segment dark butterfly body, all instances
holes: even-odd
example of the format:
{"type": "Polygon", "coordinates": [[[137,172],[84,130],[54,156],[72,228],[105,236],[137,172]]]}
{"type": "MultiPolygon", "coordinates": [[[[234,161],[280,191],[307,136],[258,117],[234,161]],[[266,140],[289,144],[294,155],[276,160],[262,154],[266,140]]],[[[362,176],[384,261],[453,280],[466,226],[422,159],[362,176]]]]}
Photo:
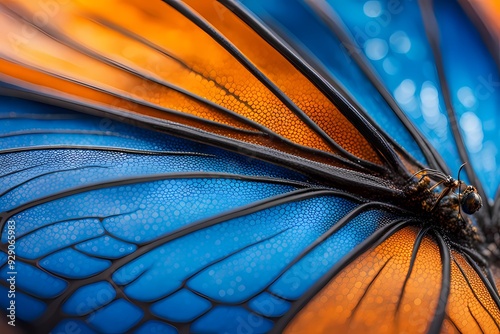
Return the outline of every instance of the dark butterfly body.
{"type": "Polygon", "coordinates": [[[487,158],[495,148],[496,65],[488,50],[495,44],[496,29],[480,4],[467,1],[418,2],[364,1],[359,2],[281,1],[111,1],[107,3],[56,0],[52,2],[8,1],[0,5],[0,102],[0,304],[9,324],[30,332],[134,333],[395,332],[500,332],[498,201],[497,156],[487,158]],[[461,29],[464,46],[478,58],[478,68],[463,68],[464,55],[449,53],[442,41],[455,41],[454,29],[461,29]],[[453,170],[473,156],[466,168],[466,182],[449,176],[453,170]],[[475,92],[473,76],[482,78],[475,92]]]}
{"type": "Polygon", "coordinates": [[[480,196],[478,195],[477,191],[474,187],[470,186],[468,186],[464,192],[462,196],[461,203],[461,207],[463,211],[467,214],[472,214],[478,211],[482,206],[482,200],[480,196]]]}

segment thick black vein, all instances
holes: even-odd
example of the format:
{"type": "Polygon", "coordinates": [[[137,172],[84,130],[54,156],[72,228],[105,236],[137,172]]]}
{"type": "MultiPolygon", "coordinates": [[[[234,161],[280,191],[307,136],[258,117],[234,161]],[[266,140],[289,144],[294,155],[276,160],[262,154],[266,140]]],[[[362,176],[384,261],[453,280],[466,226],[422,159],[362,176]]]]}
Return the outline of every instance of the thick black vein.
{"type": "Polygon", "coordinates": [[[439,233],[434,231],[436,242],[439,248],[441,258],[442,270],[442,278],[439,297],[436,309],[434,313],[433,319],[431,323],[429,328],[428,333],[439,333],[441,330],[445,315],[446,315],[446,308],[450,291],[451,285],[451,258],[450,251],[446,243],[443,238],[439,233]]]}
{"type": "Polygon", "coordinates": [[[382,227],[358,245],[339,261],[322,277],[316,281],[314,285],[297,300],[293,302],[288,312],[279,319],[271,332],[274,333],[281,333],[289,323],[304,306],[330,281],[353,261],[368,250],[376,247],[382,243],[395,233],[415,222],[410,220],[397,219],[382,227]]]}
{"type": "MultiPolygon", "coordinates": [[[[235,1],[229,0],[218,0],[259,34],[264,39],[287,59],[319,89],[324,94],[337,106],[339,111],[357,128],[358,128],[371,144],[376,147],[379,152],[382,152],[380,156],[392,166],[399,170],[401,169],[401,163],[392,148],[382,136],[376,130],[371,123],[367,121],[351,103],[320,75],[293,50],[279,37],[260,22],[241,5],[235,1]]],[[[354,157],[359,163],[373,171],[379,171],[381,167],[364,160],[359,161],[359,158],[354,157]]],[[[346,153],[351,157],[350,153],[346,153]]]]}
{"type": "MultiPolygon", "coordinates": [[[[209,35],[237,60],[256,78],[275,95],[275,96],[313,131],[319,135],[331,148],[338,152],[349,160],[354,163],[359,164],[360,159],[348,152],[329,136],[313,121],[282,91],[251,62],[228,40],[216,30],[197,13],[183,3],[169,0],[163,0],[178,11],[209,35]]],[[[370,167],[377,168],[378,166],[370,163],[370,167]]]]}

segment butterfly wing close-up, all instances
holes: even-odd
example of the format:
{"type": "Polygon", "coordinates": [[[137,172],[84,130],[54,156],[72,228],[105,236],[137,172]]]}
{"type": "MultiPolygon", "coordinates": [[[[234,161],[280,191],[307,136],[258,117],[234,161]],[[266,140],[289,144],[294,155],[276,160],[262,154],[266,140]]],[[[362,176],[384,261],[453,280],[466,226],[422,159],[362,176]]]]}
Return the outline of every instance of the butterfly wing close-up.
{"type": "Polygon", "coordinates": [[[500,237],[499,233],[500,135],[500,52],[500,5],[481,0],[358,0],[262,0],[177,1],[5,0],[0,5],[0,300],[3,333],[500,333],[500,237]]]}

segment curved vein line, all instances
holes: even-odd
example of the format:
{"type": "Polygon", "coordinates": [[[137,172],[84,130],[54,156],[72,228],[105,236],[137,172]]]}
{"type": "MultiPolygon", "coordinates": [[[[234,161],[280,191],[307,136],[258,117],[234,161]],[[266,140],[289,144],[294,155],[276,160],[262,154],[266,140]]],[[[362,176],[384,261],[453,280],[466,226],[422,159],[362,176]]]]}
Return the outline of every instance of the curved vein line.
{"type": "Polygon", "coordinates": [[[453,261],[457,266],[459,270],[466,282],[470,290],[477,301],[481,306],[484,310],[490,317],[492,319],[496,326],[500,333],[500,326],[497,322],[495,318],[491,313],[485,306],[484,304],[479,298],[473,287],[470,282],[470,281],[467,276],[460,264],[453,257],[453,261]]]}
{"type": "Polygon", "coordinates": [[[405,289],[413,270],[415,264],[419,249],[423,239],[431,227],[427,227],[420,230],[415,240],[410,260],[410,264],[401,290],[396,307],[395,313],[395,318],[399,320],[397,316],[399,312],[402,301],[405,293],[405,289]]]}
{"type": "Polygon", "coordinates": [[[435,236],[436,242],[439,248],[441,258],[442,268],[442,279],[439,297],[435,312],[431,323],[429,328],[428,333],[439,333],[442,327],[442,326],[446,312],[446,308],[450,291],[451,281],[451,258],[450,251],[447,246],[441,235],[437,232],[433,231],[435,236]]]}
{"type": "MultiPolygon", "coordinates": [[[[70,218],[62,220],[55,221],[48,224],[42,225],[37,227],[22,234],[20,233],[16,233],[16,241],[18,241],[23,238],[24,238],[30,234],[38,231],[47,227],[53,226],[58,224],[67,222],[85,220],[89,219],[93,220],[97,220],[102,223],[104,219],[106,219],[121,216],[121,215],[134,213],[138,211],[138,209],[133,211],[116,214],[109,215],[105,216],[86,216],[70,218]]],[[[0,244],[0,249],[2,249],[4,244],[0,244]]],[[[103,230],[107,231],[106,230],[103,225],[103,230]]],[[[46,255],[41,255],[44,256],[46,255]]]]}
{"type": "MultiPolygon", "coordinates": [[[[114,61],[91,50],[85,47],[77,46],[77,49],[84,51],[84,53],[95,55],[99,58],[114,66],[127,71],[139,77],[159,84],[169,88],[186,96],[202,103],[208,105],[245,123],[264,132],[272,132],[264,126],[216,103],[208,99],[204,98],[178,86],[166,81],[158,79],[152,76],[147,76],[129,67],[114,61]]],[[[234,97],[239,102],[249,109],[253,111],[253,107],[246,101],[242,100],[237,94],[231,92],[224,86],[218,83],[211,77],[206,76],[201,72],[197,71],[181,60],[171,54],[163,48],[144,38],[122,27],[116,25],[103,18],[94,19],[94,21],[131,39],[139,42],[147,46],[161,54],[173,60],[187,70],[208,80],[213,82],[215,86],[226,93],[226,95],[234,97]]]]}
{"type": "MultiPolygon", "coordinates": [[[[101,17],[94,19],[95,22],[114,30],[131,39],[146,45],[152,49],[176,62],[184,68],[208,80],[213,81],[215,85],[229,96],[234,97],[237,101],[246,106],[249,110],[254,110],[253,108],[247,101],[241,100],[239,96],[231,92],[224,86],[218,83],[210,77],[204,76],[204,74],[195,70],[186,63],[169,52],[160,46],[143,37],[132,32],[123,27],[116,25],[101,17]]],[[[201,101],[207,101],[207,104],[213,104],[219,108],[226,109],[208,100],[206,100],[192,93],[177,86],[171,84],[173,89],[188,96],[192,95],[201,101]]],[[[243,117],[240,115],[235,113],[236,116],[243,117]]],[[[247,120],[251,123],[255,123],[251,120],[247,120]]]]}
{"type": "MultiPolygon", "coordinates": [[[[22,293],[33,298],[33,299],[40,300],[42,299],[45,300],[53,298],[56,298],[64,293],[64,291],[50,297],[42,297],[33,292],[22,289],[20,287],[16,286],[16,293],[18,290],[22,291],[22,293]]],[[[10,289],[10,285],[6,280],[2,279],[1,281],[0,279],[0,286],[2,286],[6,288],[7,290],[10,289]]],[[[2,268],[5,266],[1,266],[0,268],[2,268]]]]}
{"type": "MultiPolygon", "coordinates": [[[[43,166],[43,164],[40,164],[32,166],[17,170],[1,175],[0,174],[0,178],[6,177],[12,175],[26,171],[37,167],[43,166]]],[[[1,150],[0,153],[1,155],[1,150]]]]}
{"type": "MultiPolygon", "coordinates": [[[[205,270],[212,266],[225,260],[234,255],[246,250],[259,244],[270,240],[276,237],[293,228],[295,226],[291,226],[286,228],[263,239],[252,243],[240,249],[234,251],[204,266],[195,272],[191,274],[183,280],[181,288],[184,287],[210,301],[216,303],[220,303],[220,302],[207,296],[193,288],[188,286],[188,281],[193,278],[204,270],[205,270]]],[[[241,302],[237,302],[236,305],[243,303],[241,302]]],[[[253,298],[254,296],[249,297],[253,298]]]]}
{"type": "Polygon", "coordinates": [[[40,120],[45,121],[45,120],[49,121],[56,120],[81,120],[85,118],[75,114],[49,114],[51,113],[44,114],[40,114],[32,113],[34,114],[22,113],[14,113],[13,117],[9,113],[5,114],[0,113],[0,120],[10,120],[29,119],[40,120]]]}
{"type": "Polygon", "coordinates": [[[71,134],[92,135],[97,135],[105,137],[129,138],[125,136],[121,136],[120,133],[110,133],[109,131],[89,130],[61,130],[55,129],[53,130],[29,130],[15,131],[8,133],[0,134],[0,138],[8,138],[12,137],[28,135],[49,134],[71,134]]]}
{"type": "MultiPolygon", "coordinates": [[[[249,125],[260,130],[266,128],[232,111],[174,85],[165,81],[157,79],[152,76],[147,76],[129,67],[112,60],[80,44],[75,43],[72,39],[68,38],[64,35],[59,34],[48,27],[43,29],[34,23],[28,20],[22,15],[10,9],[0,5],[8,12],[15,16],[26,24],[42,33],[52,39],[72,49],[80,52],[89,57],[93,56],[110,66],[118,68],[145,80],[153,82],[178,92],[188,97],[205,104],[213,107],[224,113],[249,125]]],[[[88,87],[114,95],[118,97],[125,98],[125,96],[88,84],[78,81],[67,76],[50,73],[45,70],[41,71],[52,76],[65,78],[73,82],[79,83],[88,87]]],[[[129,96],[128,98],[136,102],[140,101],[159,110],[168,110],[175,113],[175,110],[166,108],[129,96]]],[[[164,55],[174,60],[191,71],[196,72],[185,64],[167,52],[160,52],[164,55]]],[[[253,131],[244,129],[234,126],[226,125],[228,124],[218,123],[232,128],[236,131],[247,131],[250,133],[260,133],[253,131]]],[[[210,120],[190,115],[201,120],[210,120]]],[[[97,21],[97,23],[105,26],[107,25],[97,21]]],[[[248,107],[252,108],[245,102],[248,107]]],[[[229,91],[226,92],[231,95],[229,91]]],[[[22,66],[31,67],[25,65],[22,66]]]]}
{"type": "Polygon", "coordinates": [[[296,181],[260,176],[251,176],[227,173],[209,172],[205,173],[199,172],[185,172],[183,173],[164,173],[124,178],[110,181],[102,182],[81,186],[43,197],[21,205],[11,210],[0,213],[0,230],[2,229],[6,219],[13,215],[32,207],[65,197],[93,190],[97,190],[110,187],[132,184],[164,180],[192,178],[196,179],[203,178],[237,179],[237,180],[261,182],[295,186],[303,189],[311,186],[309,184],[296,181]]]}
{"type": "Polygon", "coordinates": [[[381,267],[365,289],[363,293],[358,301],[352,310],[351,314],[349,318],[349,324],[351,324],[358,311],[361,304],[364,299],[364,298],[368,293],[372,286],[375,282],[386,266],[390,261],[392,258],[392,256],[387,259],[387,260],[381,267]]]}
{"type": "Polygon", "coordinates": [[[1,193],[0,192],[0,197],[2,197],[8,193],[36,179],[42,178],[42,177],[54,174],[72,171],[83,170],[89,168],[102,168],[106,169],[111,168],[106,166],[92,165],[87,165],[89,166],[84,166],[72,168],[56,170],[57,171],[52,171],[41,174],[38,175],[24,181],[12,187],[1,193]]]}
{"type": "MultiPolygon", "coordinates": [[[[132,103],[168,114],[182,118],[190,119],[207,125],[216,126],[236,132],[240,132],[249,135],[262,135],[262,133],[257,131],[253,131],[235,127],[231,125],[204,118],[199,117],[195,115],[182,112],[169,108],[164,107],[139,98],[124,94],[120,90],[114,89],[105,89],[73,78],[69,76],[50,72],[44,69],[23,63],[9,57],[2,56],[1,58],[12,63],[14,63],[26,68],[42,73],[48,76],[76,84],[94,91],[108,95],[121,100],[127,101],[132,103]]],[[[72,103],[87,104],[89,103],[85,100],[81,100],[68,93],[63,93],[70,97],[72,103]]],[[[144,115],[138,112],[131,112],[140,116],[140,117],[158,119],[156,116],[144,115]]],[[[101,104],[107,107],[109,104],[98,101],[99,107],[93,106],[93,108],[100,108],[101,104]]],[[[111,114],[116,115],[116,110],[112,110],[111,114]]],[[[175,121],[164,120],[168,122],[173,122],[175,121]]],[[[49,94],[52,98],[55,93],[52,92],[53,96],[49,94]]]]}
{"type": "Polygon", "coordinates": [[[484,334],[485,333],[483,329],[478,321],[472,312],[470,308],[469,304],[467,304],[467,308],[469,312],[469,313],[475,322],[476,324],[479,328],[481,332],[482,333],[484,334]]]}
{"type": "Polygon", "coordinates": [[[296,264],[300,261],[312,251],[320,244],[350,222],[353,219],[365,212],[368,212],[371,207],[377,207],[379,206],[387,209],[394,208],[384,203],[373,202],[369,202],[361,205],[355,208],[349,212],[340,219],[331,227],[310,244],[300,253],[288,264],[284,267],[276,277],[271,281],[266,289],[268,288],[286,273],[290,269],[296,264]]]}
{"type": "MultiPolygon", "coordinates": [[[[470,161],[463,139],[460,133],[458,123],[455,114],[455,109],[452,102],[450,89],[446,77],[440,45],[439,36],[440,29],[433,7],[433,0],[419,0],[418,3],[422,13],[422,18],[427,38],[431,47],[441,88],[452,133],[456,143],[460,158],[464,161],[470,161]]],[[[473,184],[475,184],[480,194],[484,198],[488,198],[485,193],[481,183],[474,171],[471,164],[467,164],[465,167],[468,176],[473,184]]]]}
{"type": "MultiPolygon", "coordinates": [[[[263,210],[269,207],[273,207],[277,205],[301,199],[316,196],[310,189],[301,189],[286,194],[280,195],[253,203],[242,208],[237,208],[228,213],[224,213],[214,218],[210,218],[197,222],[154,240],[150,241],[144,245],[140,246],[135,252],[119,259],[109,260],[113,263],[106,269],[98,275],[74,281],[72,285],[67,288],[65,295],[69,295],[82,286],[96,282],[102,279],[102,274],[106,277],[120,268],[150,251],[168,242],[204,228],[212,226],[225,221],[255,212],[263,210]]],[[[48,314],[54,314],[60,307],[66,297],[62,296],[52,300],[47,303],[48,314]]],[[[38,326],[46,326],[44,320],[42,318],[38,326]]],[[[336,193],[332,191],[320,191],[320,193],[336,193]]]]}
{"type": "MultiPolygon", "coordinates": [[[[292,142],[289,140],[267,129],[263,132],[257,132],[234,127],[233,126],[202,118],[189,114],[184,113],[168,108],[164,108],[146,101],[137,99],[130,96],[126,96],[119,94],[75,80],[69,77],[48,72],[46,70],[35,68],[37,70],[50,76],[66,80],[103,93],[112,95],[112,96],[133,102],[138,104],[178,116],[190,119],[193,119],[199,122],[217,126],[237,132],[245,133],[248,135],[254,135],[265,134],[269,136],[274,137],[283,142],[290,143],[295,147],[303,146],[292,142]]],[[[340,161],[349,166],[361,167],[357,163],[360,159],[354,156],[353,158],[346,160],[340,156],[332,155],[336,161],[340,161]]],[[[56,40],[54,37],[30,22],[26,20],[17,13],[13,12],[9,9],[7,10],[14,15],[19,17],[34,28],[38,30],[42,33],[56,40]]],[[[382,169],[380,166],[373,164],[372,168],[382,169]]],[[[23,64],[20,65],[30,68],[34,68],[34,67],[23,64]]],[[[343,148],[339,146],[338,147],[342,154],[343,148]]],[[[351,154],[345,150],[345,154],[349,155],[351,154]]],[[[11,61],[17,63],[17,61],[12,59],[11,61]]],[[[253,121],[247,119],[248,123],[253,121]]],[[[261,128],[263,126],[258,126],[257,128],[261,128]]],[[[332,142],[337,145],[333,140],[332,142]]],[[[322,151],[320,152],[329,153],[322,151]]]]}
{"type": "MultiPolygon", "coordinates": [[[[369,64],[367,60],[361,52],[349,52],[349,57],[350,55],[358,66],[377,90],[408,131],[423,152],[430,165],[433,168],[439,168],[443,170],[447,170],[446,164],[428,141],[423,137],[401,109],[372,67],[369,64]]],[[[306,0],[306,2],[311,8],[323,21],[338,38],[341,43],[349,47],[359,49],[355,46],[354,39],[334,8],[316,0],[306,0]]],[[[404,150],[402,150],[402,154],[408,159],[420,166],[422,166],[413,157],[404,150]]],[[[335,81],[327,71],[325,76],[335,81]]],[[[383,132],[373,120],[372,121],[374,126],[383,132]]],[[[370,119],[370,115],[366,115],[370,119]]]]}
{"type": "Polygon", "coordinates": [[[405,227],[415,222],[412,220],[397,219],[382,227],[368,238],[358,245],[349,253],[340,260],[307,291],[297,300],[293,302],[288,312],[285,313],[276,323],[270,333],[282,333],[285,328],[300,311],[320,290],[355,259],[371,248],[375,248],[395,233],[405,227]]]}
{"type": "Polygon", "coordinates": [[[449,321],[453,326],[459,334],[463,334],[462,333],[454,321],[450,318],[448,314],[446,314],[445,319],[449,321]]]}
{"type": "Polygon", "coordinates": [[[336,142],[298,107],[289,97],[268,78],[250,61],[227,39],[221,34],[209,23],[197,13],[189,7],[183,3],[170,0],[162,0],[177,10],[211,37],[228,52],[256,78],[276,96],[281,102],[312,130],[321,137],[328,146],[347,158],[352,162],[356,162],[360,159],[348,152],[336,142]]]}
{"type": "Polygon", "coordinates": [[[492,298],[498,307],[500,308],[500,299],[496,285],[488,266],[485,266],[482,270],[470,255],[464,252],[462,255],[468,260],[467,262],[472,266],[485,285],[492,298]],[[484,275],[482,271],[486,271],[486,275],[484,275]]]}
{"type": "MultiPolygon", "coordinates": [[[[24,152],[39,151],[48,150],[46,151],[57,150],[77,150],[96,151],[109,152],[126,153],[142,155],[165,156],[198,156],[203,157],[218,158],[218,155],[213,154],[183,151],[166,151],[148,150],[125,148],[120,147],[102,146],[68,145],[39,145],[41,146],[27,147],[21,147],[13,149],[0,150],[0,154],[8,154],[24,152]]],[[[134,139],[133,137],[128,139],[134,139]]]]}
{"type": "MultiPolygon", "coordinates": [[[[225,6],[261,35],[265,40],[285,57],[307,78],[327,97],[337,105],[344,106],[345,108],[336,108],[357,128],[361,128],[367,131],[363,134],[370,138],[369,143],[373,142],[377,143],[377,151],[383,151],[385,154],[376,153],[380,156],[392,166],[400,166],[399,160],[385,140],[361,114],[355,109],[353,105],[322,77],[308,64],[301,58],[277,35],[271,32],[240,4],[232,0],[217,0],[225,6]]],[[[342,148],[343,152],[347,158],[357,161],[361,159],[346,151],[342,148]]],[[[367,162],[370,168],[379,168],[382,166],[367,162]]],[[[336,142],[328,136],[335,144],[336,142]]]]}
{"type": "MultiPolygon", "coordinates": [[[[185,139],[206,142],[231,151],[236,152],[241,154],[242,151],[254,156],[259,156],[269,162],[276,162],[276,153],[275,149],[268,149],[264,146],[243,141],[240,142],[235,139],[228,138],[198,128],[175,122],[149,116],[145,116],[137,113],[129,113],[116,109],[111,109],[105,105],[92,105],[84,101],[76,100],[63,96],[50,95],[50,93],[44,93],[36,90],[38,86],[24,83],[27,88],[21,88],[15,89],[5,88],[0,86],[0,94],[54,104],[60,107],[79,110],[84,113],[111,117],[115,120],[128,122],[133,125],[137,122],[144,126],[149,130],[164,132],[168,130],[168,135],[174,135],[185,139]]],[[[295,143],[273,132],[269,138],[274,139],[290,146],[295,150],[304,151],[311,154],[330,159],[352,169],[357,170],[366,171],[365,167],[354,163],[341,156],[321,150],[295,143]]],[[[279,164],[286,166],[292,164],[289,158],[281,158],[279,164]]],[[[23,83],[9,77],[20,85],[23,83]]],[[[378,170],[387,171],[379,166],[378,170]]],[[[298,163],[296,157],[292,163],[298,163]]],[[[179,116],[185,117],[190,115],[183,114],[179,116]]],[[[218,123],[213,126],[222,126],[222,124],[218,123]]]]}

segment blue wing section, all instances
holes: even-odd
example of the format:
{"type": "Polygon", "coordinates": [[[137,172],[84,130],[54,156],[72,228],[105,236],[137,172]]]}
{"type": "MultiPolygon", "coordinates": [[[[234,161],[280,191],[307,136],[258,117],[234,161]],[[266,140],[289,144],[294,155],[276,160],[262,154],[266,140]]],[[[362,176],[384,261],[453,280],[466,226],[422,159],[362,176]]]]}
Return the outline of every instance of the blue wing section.
{"type": "Polygon", "coordinates": [[[500,183],[500,156],[499,152],[500,124],[500,117],[498,111],[500,104],[500,78],[497,66],[478,33],[456,1],[434,1],[435,16],[440,24],[440,32],[441,50],[446,77],[450,91],[450,95],[459,126],[470,160],[490,200],[494,198],[500,183]]]}
{"type": "Polygon", "coordinates": [[[33,102],[3,97],[1,101],[0,128],[2,139],[0,144],[1,190],[0,202],[2,231],[0,249],[1,307],[9,306],[7,277],[15,269],[17,316],[42,331],[121,332],[174,332],[183,330],[216,332],[253,329],[257,332],[266,332],[274,326],[275,321],[289,311],[293,302],[305,294],[331,267],[379,228],[397,218],[381,205],[376,209],[342,191],[320,187],[306,176],[289,169],[203,144],[33,102]],[[12,268],[7,259],[10,225],[15,225],[16,259],[12,268]]]}

